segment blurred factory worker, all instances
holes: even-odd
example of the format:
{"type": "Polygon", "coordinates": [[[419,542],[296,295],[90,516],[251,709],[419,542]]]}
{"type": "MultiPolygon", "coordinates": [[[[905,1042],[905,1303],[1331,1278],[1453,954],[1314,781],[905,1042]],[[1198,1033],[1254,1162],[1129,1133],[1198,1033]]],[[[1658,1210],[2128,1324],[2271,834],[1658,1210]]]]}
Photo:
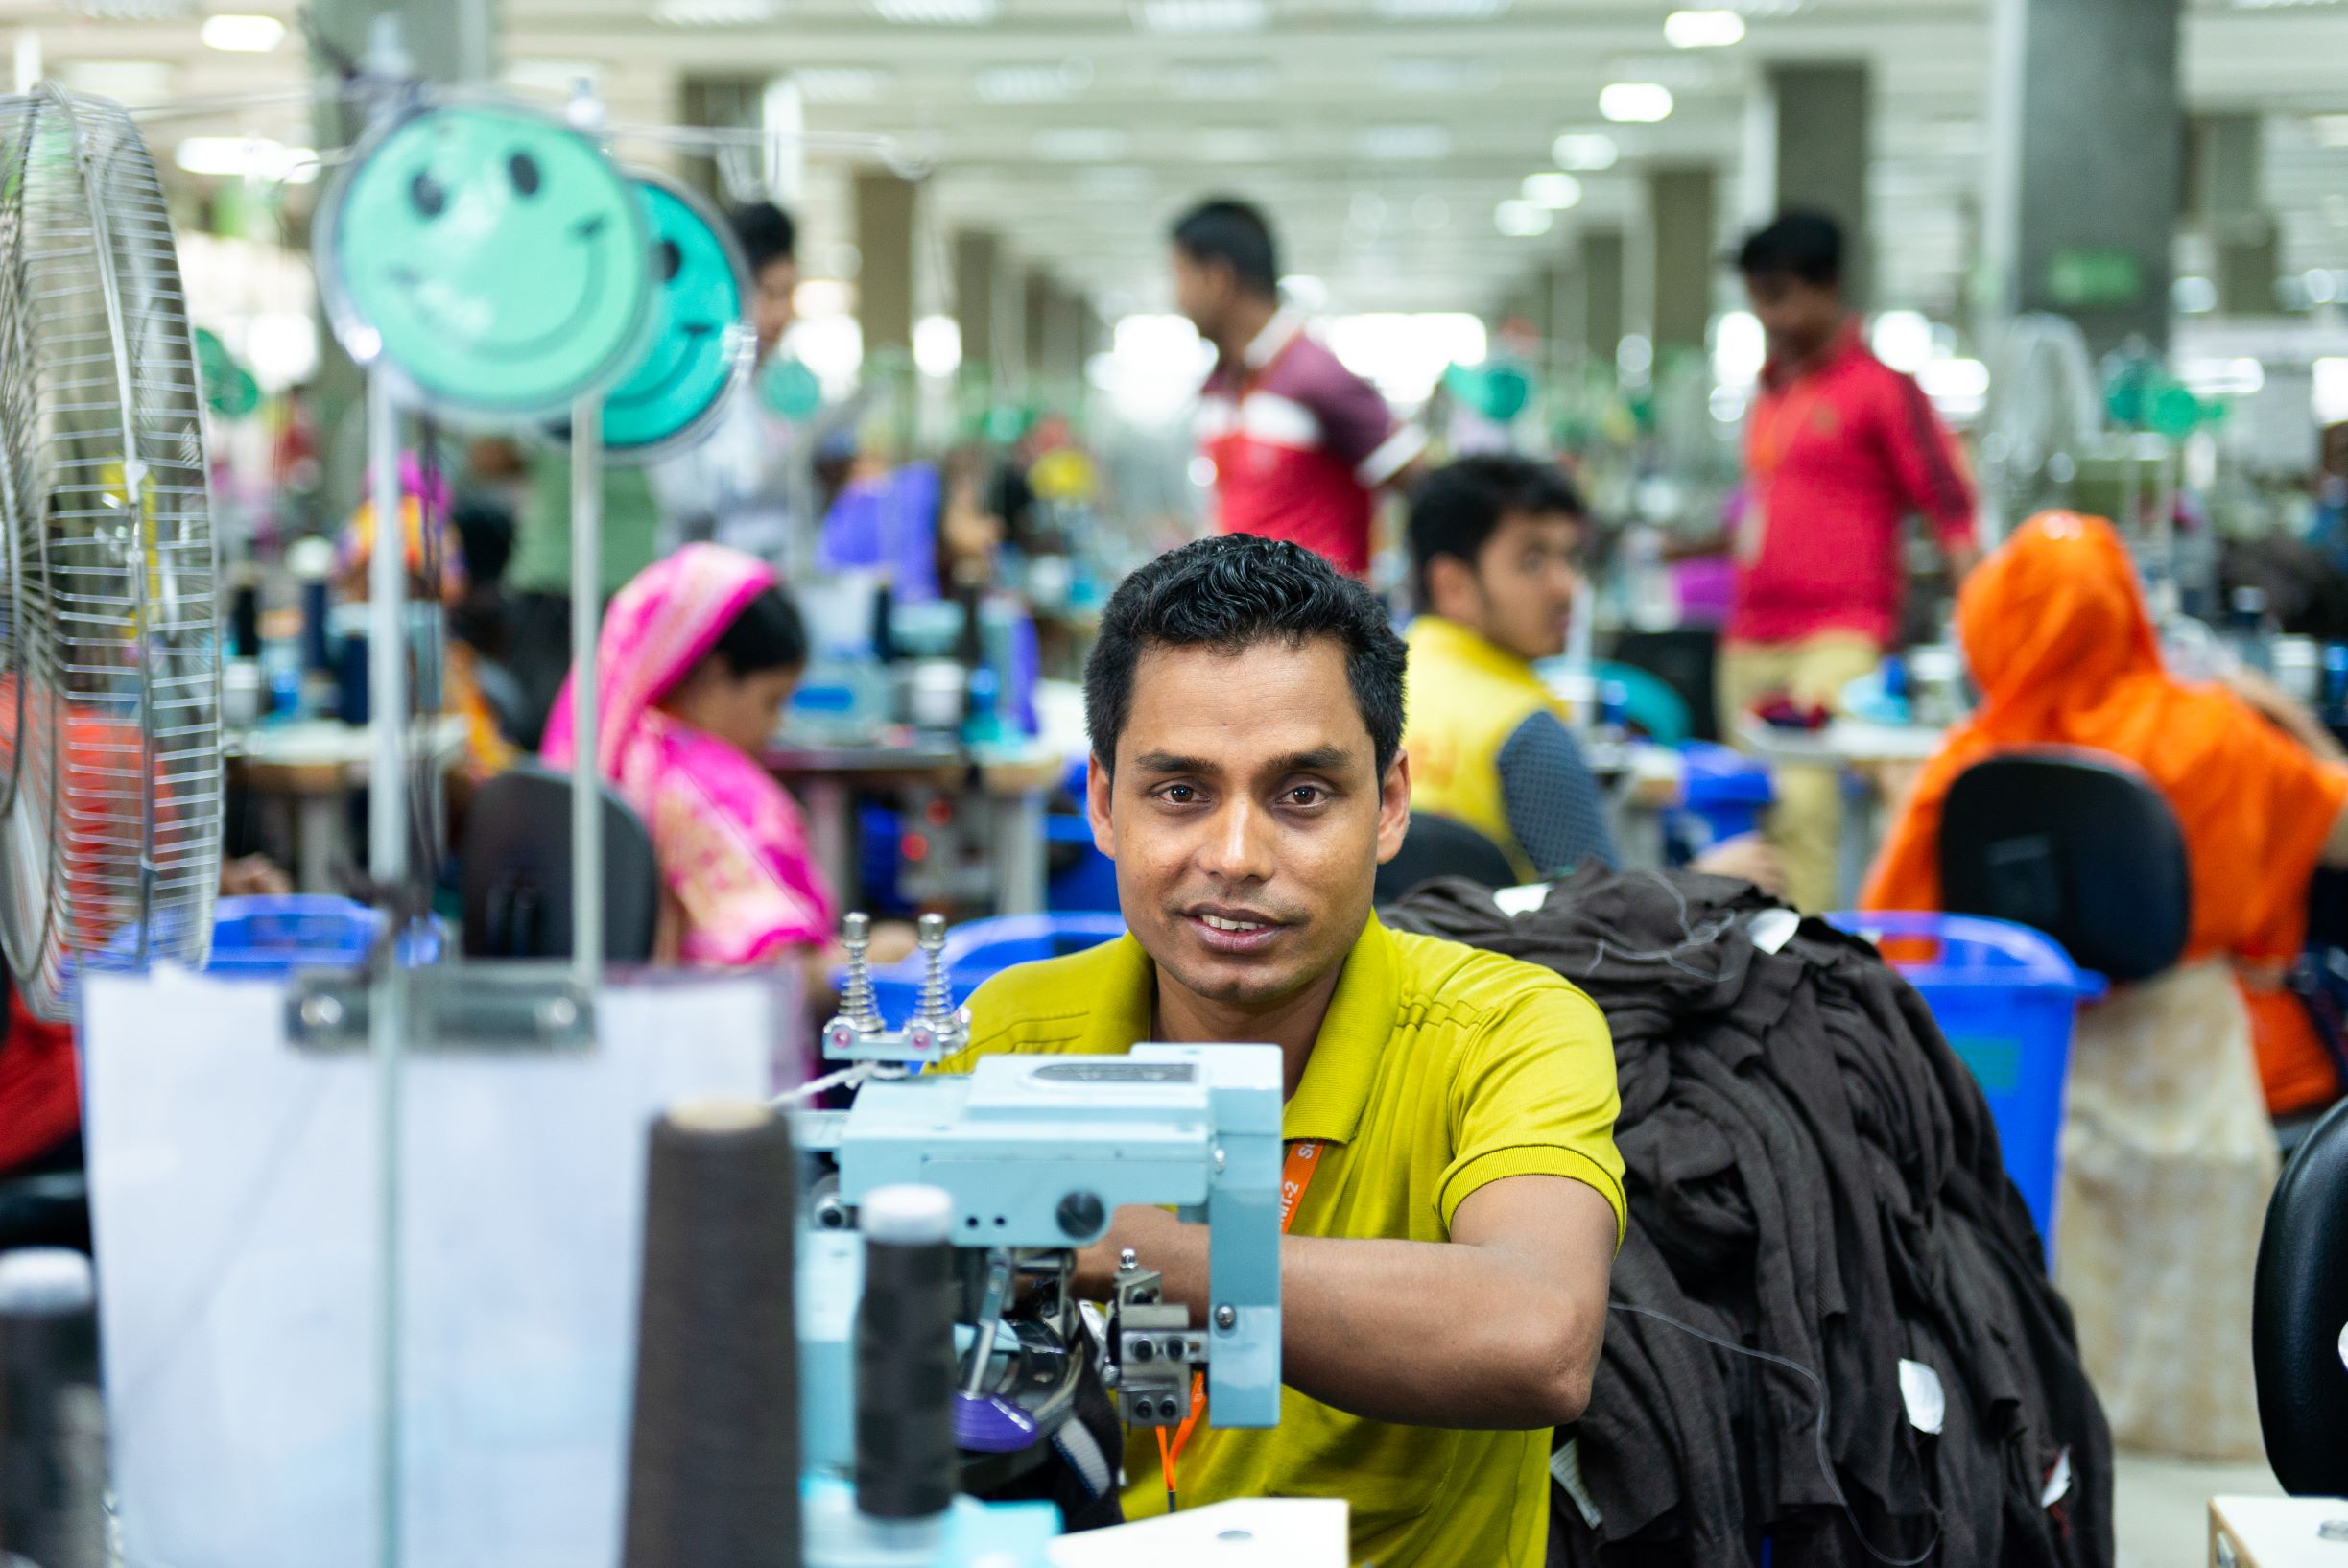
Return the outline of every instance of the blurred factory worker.
{"type": "MultiPolygon", "coordinates": [[[[1471,826],[1498,845],[1528,879],[1564,873],[1594,858],[1610,867],[1620,865],[1600,789],[1567,723],[1567,711],[1532,666],[1565,652],[1588,522],[1580,496],[1554,467],[1518,457],[1494,455],[1464,458],[1428,475],[1411,496],[1409,536],[1421,610],[1406,633],[1414,692],[1405,744],[1412,766],[1412,809],[1471,826]]],[[[1765,846],[1747,838],[1717,846],[1699,865],[1705,869],[1779,886],[1775,859],[1765,846]]]]}
{"type": "MultiPolygon", "coordinates": [[[[513,547],[505,581],[511,597],[510,669],[520,689],[521,710],[514,728],[525,747],[538,741],[553,702],[571,668],[571,465],[566,452],[544,448],[528,456],[528,487],[516,518],[513,547]]],[[[645,468],[606,463],[601,477],[601,583],[605,599],[659,558],[663,534],[661,513],[645,468]]]]}
{"type": "Polygon", "coordinates": [[[1264,215],[1251,204],[1218,199],[1193,208],[1172,230],[1173,270],[1177,308],[1218,353],[1200,398],[1199,426],[1202,451],[1215,467],[1216,523],[1221,532],[1281,538],[1314,549],[1358,579],[1366,576],[1370,564],[1373,491],[1402,476],[1425,446],[1421,431],[1398,423],[1378,392],[1306,332],[1303,319],[1279,304],[1276,245],[1264,215]]]}
{"type": "MultiPolygon", "coordinates": [[[[664,961],[713,966],[744,966],[823,951],[834,928],[834,898],[810,852],[798,806],[758,760],[808,660],[804,625],[772,566],[716,544],[695,544],[643,571],[615,597],[606,612],[597,651],[599,767],[650,829],[665,886],[656,955],[664,961]]],[[[543,755],[549,767],[569,767],[576,752],[571,693],[567,682],[549,721],[543,755]]]]}
{"type": "Polygon", "coordinates": [[[2321,433],[2318,469],[2313,478],[2314,509],[2307,537],[2309,544],[2320,552],[2326,564],[2337,571],[2348,570],[2348,420],[2328,425],[2321,433]]]}
{"type": "MultiPolygon", "coordinates": [[[[1606,1022],[1587,996],[1551,972],[1441,940],[1389,932],[1372,915],[1374,873],[1402,844],[1411,803],[1411,769],[1401,750],[1405,653],[1377,599],[1314,554],[1284,541],[1224,536],[1185,545],[1131,575],[1110,600],[1087,668],[1086,707],[1093,750],[1087,806],[1096,844],[1113,858],[1127,937],[1085,953],[1006,970],[972,998],[973,1043],[955,1067],[994,1052],[1123,1054],[1139,1041],[1277,1043],[1284,1053],[1288,1181],[1297,1189],[1281,1255],[1285,1391],[1276,1429],[1219,1429],[1211,1414],[1166,1439],[1138,1429],[1126,1456],[1129,1516],[1265,1495],[1341,1497],[1350,1504],[1353,1559],[1391,1568],[1533,1568],[1545,1556],[1552,1429],[1583,1410],[1600,1349],[1610,1269],[1624,1216],[1614,1063],[1606,1022]]],[[[1153,1207],[1127,1207],[1078,1262],[1077,1289],[1096,1299],[1108,1292],[1124,1247],[1163,1275],[1168,1299],[1208,1309],[1208,1231],[1153,1207]]]]}
{"type": "Polygon", "coordinates": [[[2320,727],[2262,684],[2255,702],[2218,685],[2186,685],[2168,676],[2125,547],[2105,521],[2052,512],[2026,523],[1970,580],[1958,600],[1957,628],[1982,703],[1927,768],[1869,878],[1862,902],[1872,910],[1938,908],[1938,830],[1949,787],[1969,765],[2005,748],[2056,743],[2107,752],[2144,771],[2174,808],[2187,846],[2192,881],[2192,929],[2180,967],[2082,1011],[2068,1091],[2055,1252],[2059,1284],[2076,1315],[2080,1350],[2121,1443],[2207,1458],[2255,1457],[2261,1450],[2249,1359],[2252,1266],[2278,1158],[2259,1078],[2281,1103],[2333,1093],[2332,1073],[2299,1001],[2271,983],[2303,946],[2309,884],[2317,866],[2348,867],[2348,766],[2308,748],[2320,727]]]}
{"type": "MultiPolygon", "coordinates": [[[[1767,338],[1769,356],[1746,427],[1747,504],[1736,530],[1734,604],[1723,640],[1718,679],[1722,735],[1734,739],[1741,720],[1758,702],[1781,695],[1802,707],[1834,707],[1848,682],[1874,670],[1897,633],[1904,587],[1902,521],[1911,511],[1927,517],[1958,581],[1975,562],[1975,493],[1956,445],[1915,382],[1877,361],[1842,296],[1843,237],[1832,219],[1791,212],[1748,238],[1736,262],[1767,338]]],[[[1838,772],[1832,766],[1779,766],[1769,836],[1783,854],[1792,902],[1814,914],[1834,901],[1840,809],[1838,772]]]]}

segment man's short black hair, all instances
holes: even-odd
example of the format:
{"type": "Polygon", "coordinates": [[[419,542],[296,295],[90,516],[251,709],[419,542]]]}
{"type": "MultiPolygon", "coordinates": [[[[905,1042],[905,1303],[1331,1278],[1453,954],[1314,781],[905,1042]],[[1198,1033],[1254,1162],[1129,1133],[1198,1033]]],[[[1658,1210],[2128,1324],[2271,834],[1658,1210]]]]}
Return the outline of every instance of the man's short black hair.
{"type": "Polygon", "coordinates": [[[1233,654],[1267,642],[1296,648],[1321,636],[1336,639],[1344,647],[1349,688],[1373,743],[1375,767],[1381,780],[1399,750],[1403,729],[1406,651],[1383,605],[1366,587],[1338,572],[1324,558],[1290,542],[1234,534],[1197,541],[1159,558],[1128,576],[1110,598],[1085,671],[1086,718],[1091,743],[1104,769],[1113,770],[1116,748],[1130,713],[1135,674],[1141,654],[1149,648],[1207,648],[1233,654]]]}
{"type": "Polygon", "coordinates": [[[1279,273],[1277,249],[1269,222],[1259,208],[1247,202],[1224,197],[1203,202],[1181,218],[1172,228],[1172,242],[1194,261],[1203,265],[1220,261],[1230,266],[1241,288],[1263,297],[1277,297],[1279,273]]]}
{"type": "Polygon", "coordinates": [[[1422,479],[1411,497],[1408,533],[1421,609],[1429,608],[1428,572],[1436,557],[1451,556],[1473,567],[1481,551],[1507,514],[1587,516],[1582,499],[1567,478],[1553,465],[1517,456],[1495,454],[1461,458],[1422,479]]]}
{"type": "Polygon", "coordinates": [[[1844,237],[1840,226],[1832,218],[1814,211],[1790,211],[1747,236],[1736,257],[1737,270],[1748,278],[1791,276],[1814,286],[1838,286],[1843,278],[1844,237]]]}
{"type": "Polygon", "coordinates": [[[736,206],[728,216],[753,279],[772,262],[795,260],[795,225],[789,213],[771,202],[757,202],[736,206]]]}

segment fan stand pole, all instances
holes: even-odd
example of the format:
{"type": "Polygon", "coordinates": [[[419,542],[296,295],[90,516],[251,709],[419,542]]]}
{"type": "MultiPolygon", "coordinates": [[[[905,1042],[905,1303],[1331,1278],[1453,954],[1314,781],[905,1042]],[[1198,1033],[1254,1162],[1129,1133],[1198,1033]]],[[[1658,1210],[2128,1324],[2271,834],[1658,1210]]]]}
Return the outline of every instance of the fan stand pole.
{"type": "Polygon", "coordinates": [[[600,397],[589,395],[574,403],[571,424],[571,529],[574,758],[572,844],[573,851],[574,978],[583,999],[592,997],[600,981],[605,949],[604,846],[599,750],[600,688],[597,655],[601,617],[602,440],[600,397]]]}

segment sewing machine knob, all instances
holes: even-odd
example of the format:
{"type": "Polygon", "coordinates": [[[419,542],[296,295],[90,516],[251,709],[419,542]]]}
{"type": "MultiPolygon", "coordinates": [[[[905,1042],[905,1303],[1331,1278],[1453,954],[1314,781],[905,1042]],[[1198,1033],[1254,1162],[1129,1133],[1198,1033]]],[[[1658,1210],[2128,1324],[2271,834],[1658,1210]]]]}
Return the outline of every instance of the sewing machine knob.
{"type": "Polygon", "coordinates": [[[1138,1258],[1135,1249],[1128,1247],[1121,1249],[1120,1260],[1120,1271],[1129,1271],[1138,1268],[1138,1258]]]}
{"type": "Polygon", "coordinates": [[[1228,1304],[1217,1306],[1213,1315],[1216,1327],[1221,1331],[1228,1332],[1236,1328],[1238,1318],[1236,1308],[1228,1304]]]}
{"type": "Polygon", "coordinates": [[[1079,1240],[1098,1235],[1104,1225],[1107,1218],[1102,1200],[1095,1194],[1087,1191],[1075,1191],[1064,1196],[1056,1210],[1056,1221],[1063,1233],[1072,1238],[1079,1240]]]}

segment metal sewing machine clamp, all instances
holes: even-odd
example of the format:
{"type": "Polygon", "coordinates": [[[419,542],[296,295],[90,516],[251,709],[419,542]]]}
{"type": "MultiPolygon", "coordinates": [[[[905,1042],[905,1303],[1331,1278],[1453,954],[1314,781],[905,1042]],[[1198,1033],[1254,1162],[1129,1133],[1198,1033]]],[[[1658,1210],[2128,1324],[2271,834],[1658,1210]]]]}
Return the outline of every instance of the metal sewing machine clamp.
{"type": "Polygon", "coordinates": [[[1114,1282],[1110,1338],[1116,1351],[1107,1369],[1116,1377],[1112,1390],[1123,1421],[1131,1426],[1177,1427],[1190,1411],[1194,1366],[1203,1366],[1211,1357],[1207,1335],[1191,1330],[1187,1307],[1164,1302],[1161,1272],[1142,1268],[1133,1248],[1124,1248],[1114,1282]]]}
{"type": "Polygon", "coordinates": [[[955,1007],[943,954],[947,925],[940,915],[922,915],[917,925],[917,942],[925,962],[925,974],[915,1011],[902,1031],[890,1031],[878,1010],[869,962],[870,920],[861,911],[844,916],[842,940],[848,958],[840,1011],[822,1032],[825,1059],[848,1062],[873,1061],[927,1066],[953,1055],[968,1042],[969,1013],[955,1007]]]}

